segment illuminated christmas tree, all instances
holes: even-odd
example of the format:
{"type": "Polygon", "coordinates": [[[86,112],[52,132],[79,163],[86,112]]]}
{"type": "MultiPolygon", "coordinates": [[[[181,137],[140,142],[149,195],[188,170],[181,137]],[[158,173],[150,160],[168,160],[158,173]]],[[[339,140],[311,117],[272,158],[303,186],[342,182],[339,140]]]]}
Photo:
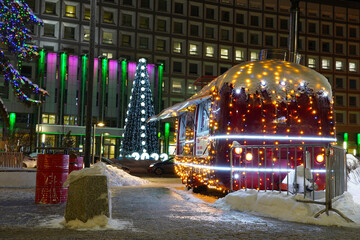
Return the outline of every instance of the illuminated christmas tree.
{"type": "MultiPolygon", "coordinates": [[[[33,99],[25,93],[26,89],[38,96],[44,96],[49,94],[44,90],[27,78],[21,75],[16,67],[10,63],[10,58],[6,55],[11,55],[15,56],[19,63],[17,67],[21,67],[21,62],[30,60],[38,55],[38,48],[30,43],[32,39],[30,35],[31,33],[28,27],[35,24],[42,25],[42,21],[36,17],[24,0],[0,0],[0,74],[4,76],[5,81],[12,85],[12,88],[15,94],[22,102],[40,104],[42,101],[33,99]]],[[[2,100],[0,98],[0,114],[7,124],[8,122],[8,115],[7,110],[2,100]]]]}
{"type": "Polygon", "coordinates": [[[140,59],[137,67],[129,104],[125,121],[123,140],[121,146],[120,153],[123,157],[134,153],[145,154],[158,153],[158,142],[156,126],[155,122],[146,123],[147,119],[155,114],[152,95],[150,87],[149,77],[146,65],[146,59],[140,59]]]}

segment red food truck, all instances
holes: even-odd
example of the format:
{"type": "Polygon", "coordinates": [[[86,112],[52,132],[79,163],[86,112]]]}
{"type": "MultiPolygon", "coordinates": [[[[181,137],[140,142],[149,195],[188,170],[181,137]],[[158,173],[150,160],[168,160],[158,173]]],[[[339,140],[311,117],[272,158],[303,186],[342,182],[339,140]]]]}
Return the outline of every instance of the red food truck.
{"type": "Polygon", "coordinates": [[[176,116],[177,146],[175,161],[177,173],[188,187],[198,191],[210,188],[225,192],[232,190],[246,189],[269,190],[284,190],[292,192],[321,191],[325,188],[325,158],[327,146],[331,143],[336,141],[335,134],[335,123],[331,87],[327,79],[317,72],[300,64],[279,60],[260,60],[236,65],[220,76],[215,79],[188,100],[166,109],[156,116],[152,117],[147,121],[152,121],[176,116]]]}

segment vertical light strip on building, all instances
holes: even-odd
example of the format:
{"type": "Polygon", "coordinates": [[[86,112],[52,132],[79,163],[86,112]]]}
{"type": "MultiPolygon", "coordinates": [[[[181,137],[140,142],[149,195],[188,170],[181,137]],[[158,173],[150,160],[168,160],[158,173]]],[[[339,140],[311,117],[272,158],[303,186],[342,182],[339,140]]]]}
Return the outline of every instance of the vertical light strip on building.
{"type": "Polygon", "coordinates": [[[9,130],[11,136],[14,132],[15,123],[16,119],[16,113],[10,113],[9,116],[9,130]]]}
{"type": "Polygon", "coordinates": [[[162,99],[162,91],[163,75],[163,64],[161,64],[158,68],[158,110],[157,114],[158,113],[161,111],[162,99]]]}
{"type": "Polygon", "coordinates": [[[347,150],[348,146],[348,133],[344,133],[344,137],[343,148],[347,150]]]}
{"type": "Polygon", "coordinates": [[[100,106],[99,110],[100,122],[104,122],[105,114],[106,90],[106,86],[107,86],[106,82],[108,73],[108,60],[109,59],[105,58],[103,60],[102,58],[102,62],[101,81],[101,99],[100,106]]]}
{"type": "Polygon", "coordinates": [[[81,78],[81,90],[80,97],[81,95],[80,103],[81,101],[80,108],[80,125],[85,125],[85,120],[84,118],[85,114],[85,110],[86,92],[86,87],[88,71],[88,59],[87,55],[83,55],[82,58],[81,78]]]}
{"type": "Polygon", "coordinates": [[[62,53],[61,55],[60,68],[60,93],[59,110],[60,108],[59,115],[59,123],[61,126],[64,122],[64,106],[65,100],[64,102],[65,96],[65,84],[66,78],[67,60],[67,55],[66,53],[62,53]]]}
{"type": "Polygon", "coordinates": [[[122,112],[120,121],[121,123],[121,127],[123,127],[124,126],[125,112],[127,108],[125,98],[125,93],[127,82],[126,84],[127,70],[127,63],[125,58],[123,61],[122,59],[121,66],[121,103],[122,108],[121,112],[121,114],[122,112]]]}
{"type": "Polygon", "coordinates": [[[170,123],[165,123],[164,138],[164,153],[167,153],[168,155],[169,147],[169,139],[170,127],[170,123]]]}
{"type": "Polygon", "coordinates": [[[357,155],[359,155],[360,153],[360,133],[357,133],[357,155]]]}

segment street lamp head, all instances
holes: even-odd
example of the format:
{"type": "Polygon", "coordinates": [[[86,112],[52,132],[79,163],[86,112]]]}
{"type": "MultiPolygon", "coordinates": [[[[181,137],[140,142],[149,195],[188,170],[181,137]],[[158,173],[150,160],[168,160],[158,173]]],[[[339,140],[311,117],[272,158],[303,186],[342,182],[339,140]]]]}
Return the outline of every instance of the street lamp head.
{"type": "Polygon", "coordinates": [[[96,124],[98,125],[96,126],[100,127],[104,127],[106,125],[102,122],[100,122],[96,124]]]}

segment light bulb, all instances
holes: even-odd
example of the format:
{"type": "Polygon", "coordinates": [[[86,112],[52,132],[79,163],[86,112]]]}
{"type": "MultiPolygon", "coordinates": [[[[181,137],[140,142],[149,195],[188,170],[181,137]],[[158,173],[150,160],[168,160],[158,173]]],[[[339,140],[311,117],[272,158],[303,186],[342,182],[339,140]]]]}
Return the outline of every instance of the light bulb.
{"type": "Polygon", "coordinates": [[[145,128],[144,124],[143,126],[142,124],[141,129],[144,130],[145,128]]]}
{"type": "Polygon", "coordinates": [[[142,93],[141,98],[144,99],[145,97],[144,93],[143,95],[142,93]]]}
{"type": "Polygon", "coordinates": [[[141,87],[141,91],[145,91],[145,88],[143,87],[141,87]]]}
{"type": "MultiPolygon", "coordinates": [[[[141,77],[144,77],[146,75],[143,73],[141,73],[141,77]]],[[[143,83],[142,82],[142,84],[143,84],[143,83]]]]}
{"type": "Polygon", "coordinates": [[[141,106],[145,106],[145,103],[143,102],[141,102],[141,106]]]}
{"type": "Polygon", "coordinates": [[[145,118],[141,118],[141,121],[144,122],[145,122],[145,118]]]}

